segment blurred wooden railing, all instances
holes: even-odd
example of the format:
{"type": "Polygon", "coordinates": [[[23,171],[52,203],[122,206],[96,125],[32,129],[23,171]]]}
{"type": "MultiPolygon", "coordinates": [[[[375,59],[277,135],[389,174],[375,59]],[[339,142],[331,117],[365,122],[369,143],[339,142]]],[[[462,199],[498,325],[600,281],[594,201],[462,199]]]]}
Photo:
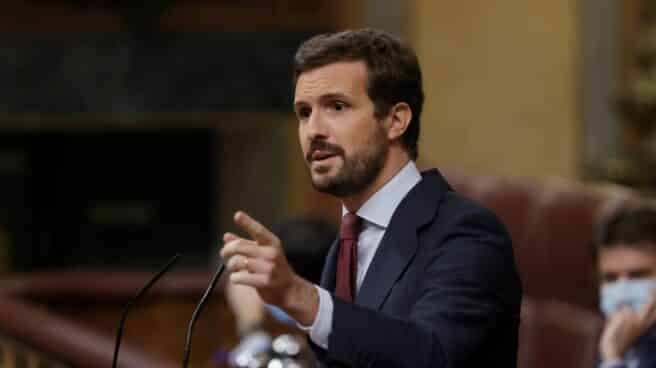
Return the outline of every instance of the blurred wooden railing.
{"type": "MultiPolygon", "coordinates": [[[[18,276],[0,281],[0,348],[2,352],[0,367],[95,367],[110,367],[117,324],[124,304],[153,275],[142,272],[119,272],[93,271],[48,273],[18,276]]],[[[164,277],[131,311],[126,326],[120,357],[120,367],[177,367],[181,361],[187,324],[196,304],[211,276],[209,272],[179,272],[164,277]]],[[[594,362],[596,341],[602,321],[596,314],[581,307],[557,301],[540,301],[526,297],[523,304],[519,356],[520,366],[533,368],[546,366],[577,367],[588,366],[594,362]]],[[[212,301],[197,324],[190,366],[212,368],[224,366],[219,356],[238,343],[232,314],[219,287],[212,301]]],[[[274,334],[290,331],[268,320],[267,329],[274,334]]]]}
{"type": "MultiPolygon", "coordinates": [[[[124,304],[148,281],[152,274],[144,272],[106,271],[78,271],[74,272],[51,272],[14,276],[0,281],[0,335],[6,336],[1,343],[3,354],[2,367],[11,367],[17,359],[23,360],[20,366],[50,367],[110,367],[114,344],[114,336],[124,304]]],[[[181,361],[187,324],[195,306],[211,276],[210,272],[183,272],[165,276],[131,311],[127,321],[120,353],[120,367],[177,367],[181,361]]],[[[232,314],[228,309],[219,290],[197,325],[192,353],[191,367],[217,367],[222,365],[216,351],[226,350],[237,343],[232,314]]]]}
{"type": "MultiPolygon", "coordinates": [[[[54,314],[43,307],[9,297],[3,295],[0,299],[0,331],[3,336],[3,356],[7,358],[3,365],[9,367],[13,364],[20,367],[17,363],[18,359],[24,360],[28,365],[43,361],[56,366],[89,367],[111,367],[114,342],[113,336],[101,333],[85,327],[71,319],[54,314]]],[[[157,359],[127,344],[121,352],[119,363],[122,367],[173,367],[174,365],[164,359],[157,359]]]]}
{"type": "Polygon", "coordinates": [[[69,366],[53,358],[49,357],[42,352],[14,340],[5,336],[0,336],[0,367],[5,368],[17,368],[21,367],[30,368],[68,368],[69,366]]]}

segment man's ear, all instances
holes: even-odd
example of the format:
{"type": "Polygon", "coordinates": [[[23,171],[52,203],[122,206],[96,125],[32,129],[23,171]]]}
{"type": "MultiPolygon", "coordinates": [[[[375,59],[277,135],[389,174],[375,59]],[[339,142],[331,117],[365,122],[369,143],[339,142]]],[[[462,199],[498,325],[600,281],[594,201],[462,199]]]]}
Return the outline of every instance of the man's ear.
{"type": "Polygon", "coordinates": [[[389,140],[394,140],[400,138],[408,128],[410,123],[412,119],[412,112],[410,107],[407,103],[403,102],[399,102],[390,108],[387,121],[388,128],[387,131],[387,136],[389,140]]]}

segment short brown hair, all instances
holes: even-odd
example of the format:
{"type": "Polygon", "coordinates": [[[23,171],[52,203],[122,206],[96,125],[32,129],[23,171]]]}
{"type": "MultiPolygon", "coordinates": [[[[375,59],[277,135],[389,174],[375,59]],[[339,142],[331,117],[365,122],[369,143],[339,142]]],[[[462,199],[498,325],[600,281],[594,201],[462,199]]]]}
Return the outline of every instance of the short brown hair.
{"type": "Polygon", "coordinates": [[[621,209],[608,218],[601,224],[598,235],[597,243],[600,248],[610,248],[621,244],[638,247],[644,244],[656,244],[656,208],[644,207],[631,208],[621,209]]]}
{"type": "Polygon", "coordinates": [[[421,72],[416,55],[410,47],[400,40],[384,32],[371,29],[362,29],[317,35],[301,44],[295,55],[294,62],[293,87],[295,87],[299,76],[304,72],[340,61],[364,61],[367,67],[367,93],[374,105],[374,114],[377,119],[381,119],[388,114],[391,107],[396,103],[403,102],[408,104],[412,112],[412,119],[406,131],[402,137],[402,143],[412,159],[416,160],[418,153],[417,143],[419,135],[420,119],[424,97],[421,72]]]}

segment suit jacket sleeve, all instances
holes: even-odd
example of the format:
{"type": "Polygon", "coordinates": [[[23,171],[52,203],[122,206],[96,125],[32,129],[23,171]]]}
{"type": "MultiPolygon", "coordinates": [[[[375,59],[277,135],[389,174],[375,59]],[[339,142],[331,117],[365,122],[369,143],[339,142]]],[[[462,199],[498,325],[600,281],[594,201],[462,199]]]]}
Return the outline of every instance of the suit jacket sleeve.
{"type": "Polygon", "coordinates": [[[413,296],[407,299],[409,314],[401,318],[343,301],[335,296],[332,330],[327,351],[321,351],[317,356],[329,365],[343,365],[355,367],[455,367],[468,366],[479,354],[487,354],[492,344],[515,344],[512,355],[516,354],[516,339],[521,291],[513,260],[511,242],[503,227],[490,212],[477,207],[463,206],[455,211],[449,211],[453,216],[438,226],[429,226],[420,237],[420,249],[409,267],[418,267],[419,280],[413,296]],[[514,329],[515,335],[505,333],[514,329]]]}

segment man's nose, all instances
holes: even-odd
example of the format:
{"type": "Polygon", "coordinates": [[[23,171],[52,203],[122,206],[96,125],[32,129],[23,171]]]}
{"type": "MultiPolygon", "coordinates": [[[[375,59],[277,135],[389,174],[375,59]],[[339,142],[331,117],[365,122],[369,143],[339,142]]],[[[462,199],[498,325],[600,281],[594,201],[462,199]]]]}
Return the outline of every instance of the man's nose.
{"type": "Polygon", "coordinates": [[[321,138],[325,138],[329,135],[328,131],[327,126],[324,120],[318,112],[314,112],[308,119],[307,125],[308,133],[308,138],[312,139],[321,138]]]}

